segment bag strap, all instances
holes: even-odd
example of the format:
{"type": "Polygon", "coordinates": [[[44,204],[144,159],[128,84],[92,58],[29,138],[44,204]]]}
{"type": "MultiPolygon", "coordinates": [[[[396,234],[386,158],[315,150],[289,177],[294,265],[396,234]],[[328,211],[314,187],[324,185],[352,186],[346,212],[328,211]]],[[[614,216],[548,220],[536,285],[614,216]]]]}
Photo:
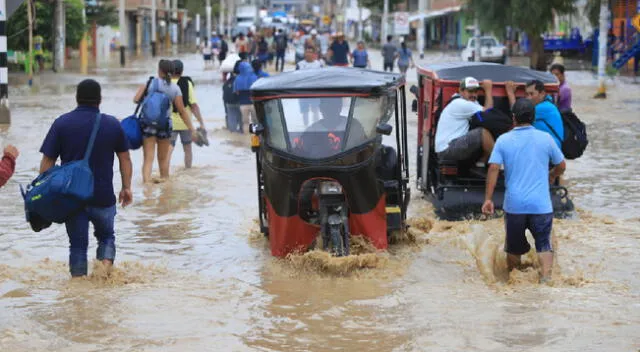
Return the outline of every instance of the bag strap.
{"type": "Polygon", "coordinates": [[[84,161],[88,161],[93,149],[94,144],[100,125],[101,118],[101,114],[97,113],[95,122],[93,128],[86,151],[85,152],[84,161]]]}
{"type": "Polygon", "coordinates": [[[553,134],[558,140],[562,142],[563,140],[564,139],[560,138],[558,134],[546,121],[542,120],[543,123],[550,129],[553,134]]]}
{"type": "Polygon", "coordinates": [[[135,110],[134,115],[137,115],[141,106],[145,96],[147,95],[150,85],[153,80],[154,77],[153,76],[149,78],[146,84],[144,92],[142,97],[138,103],[135,110]]]}

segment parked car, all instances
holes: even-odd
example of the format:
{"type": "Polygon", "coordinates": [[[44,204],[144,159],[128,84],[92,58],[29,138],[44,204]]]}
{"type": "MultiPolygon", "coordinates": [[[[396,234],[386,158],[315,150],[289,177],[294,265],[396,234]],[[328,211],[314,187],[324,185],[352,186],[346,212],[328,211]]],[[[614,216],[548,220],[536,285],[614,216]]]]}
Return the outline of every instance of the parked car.
{"type": "MultiPolygon", "coordinates": [[[[506,47],[499,42],[494,36],[483,36],[478,39],[480,39],[480,61],[485,62],[494,62],[504,64],[506,63],[507,51],[506,47]]],[[[475,61],[475,38],[470,38],[466,47],[462,52],[461,56],[463,61],[475,61]]]]}

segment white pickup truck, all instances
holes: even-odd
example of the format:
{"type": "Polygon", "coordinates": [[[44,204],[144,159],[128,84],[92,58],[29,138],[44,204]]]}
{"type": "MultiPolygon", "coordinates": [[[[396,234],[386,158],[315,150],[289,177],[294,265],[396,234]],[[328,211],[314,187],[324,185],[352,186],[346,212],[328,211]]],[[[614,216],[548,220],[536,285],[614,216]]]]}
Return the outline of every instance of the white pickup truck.
{"type": "MultiPolygon", "coordinates": [[[[479,37],[480,43],[480,61],[485,62],[494,62],[504,64],[506,63],[507,53],[506,47],[498,42],[496,38],[492,36],[483,36],[479,37]]],[[[475,61],[475,38],[470,38],[466,47],[462,52],[461,57],[463,61],[475,61]]]]}

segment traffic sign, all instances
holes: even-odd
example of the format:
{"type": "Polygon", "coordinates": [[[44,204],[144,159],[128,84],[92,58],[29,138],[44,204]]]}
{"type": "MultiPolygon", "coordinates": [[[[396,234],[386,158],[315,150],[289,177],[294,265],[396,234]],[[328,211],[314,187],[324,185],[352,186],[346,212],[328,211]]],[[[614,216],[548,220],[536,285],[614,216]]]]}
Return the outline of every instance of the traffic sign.
{"type": "Polygon", "coordinates": [[[329,16],[328,15],[324,15],[322,19],[322,20],[325,25],[329,25],[331,22],[331,20],[329,16]]]}
{"type": "Polygon", "coordinates": [[[394,34],[397,35],[408,35],[410,32],[409,17],[409,13],[407,12],[395,12],[394,15],[394,34]]]}

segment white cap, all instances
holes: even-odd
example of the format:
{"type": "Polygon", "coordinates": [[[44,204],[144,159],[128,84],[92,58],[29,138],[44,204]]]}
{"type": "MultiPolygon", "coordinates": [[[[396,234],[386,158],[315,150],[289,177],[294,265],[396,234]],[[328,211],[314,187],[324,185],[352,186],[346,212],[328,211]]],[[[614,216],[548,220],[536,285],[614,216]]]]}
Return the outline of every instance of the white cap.
{"type": "Polygon", "coordinates": [[[312,35],[317,35],[318,33],[316,29],[312,29],[310,33],[312,35]]]}
{"type": "Polygon", "coordinates": [[[461,81],[460,86],[461,89],[472,90],[481,88],[480,87],[480,85],[478,81],[473,77],[466,77],[461,81]]]}

